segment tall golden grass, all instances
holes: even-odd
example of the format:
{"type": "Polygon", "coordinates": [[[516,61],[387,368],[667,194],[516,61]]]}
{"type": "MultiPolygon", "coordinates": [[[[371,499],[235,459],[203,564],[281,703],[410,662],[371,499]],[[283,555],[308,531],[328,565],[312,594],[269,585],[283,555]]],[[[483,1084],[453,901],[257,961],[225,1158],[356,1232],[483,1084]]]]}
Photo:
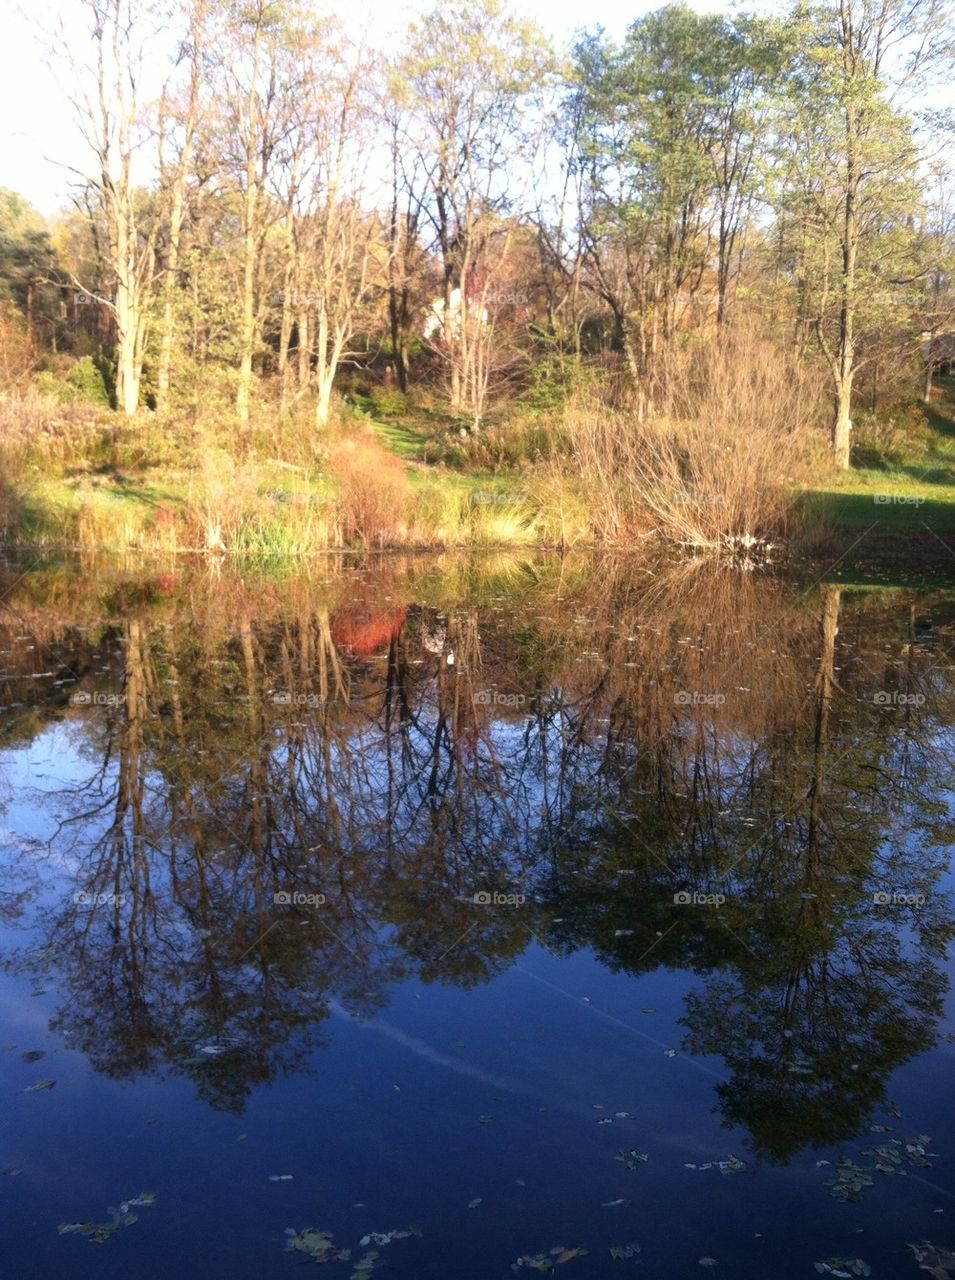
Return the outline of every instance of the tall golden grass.
{"type": "Polygon", "coordinates": [[[549,467],[552,483],[572,477],[574,489],[587,495],[597,539],[616,542],[651,532],[687,547],[730,553],[763,544],[790,531],[798,509],[798,490],[819,463],[825,438],[819,427],[822,390],[817,375],[772,344],[745,331],[733,331],[707,346],[679,351],[670,361],[666,410],[643,418],[625,410],[610,411],[592,400],[571,404],[563,421],[564,457],[549,467]]]}

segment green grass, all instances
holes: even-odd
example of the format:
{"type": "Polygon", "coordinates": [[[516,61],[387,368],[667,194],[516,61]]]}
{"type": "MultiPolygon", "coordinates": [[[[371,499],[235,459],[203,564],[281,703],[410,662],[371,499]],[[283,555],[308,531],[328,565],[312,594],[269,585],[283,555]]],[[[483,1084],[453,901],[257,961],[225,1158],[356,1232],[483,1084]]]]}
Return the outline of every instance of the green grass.
{"type": "Polygon", "coordinates": [[[928,529],[936,533],[955,533],[955,482],[946,484],[917,480],[902,472],[864,470],[855,470],[830,479],[812,492],[809,499],[811,510],[816,510],[831,526],[848,530],[866,529],[873,525],[886,532],[928,529]]]}
{"type": "Polygon", "coordinates": [[[909,410],[912,427],[910,440],[906,441],[904,413],[899,443],[880,461],[877,447],[868,446],[858,449],[868,463],[881,461],[881,465],[857,466],[847,472],[823,478],[807,495],[810,506],[830,526],[848,531],[863,530],[875,525],[875,531],[887,534],[929,530],[937,534],[955,534],[955,381],[944,379],[931,406],[909,410]]]}

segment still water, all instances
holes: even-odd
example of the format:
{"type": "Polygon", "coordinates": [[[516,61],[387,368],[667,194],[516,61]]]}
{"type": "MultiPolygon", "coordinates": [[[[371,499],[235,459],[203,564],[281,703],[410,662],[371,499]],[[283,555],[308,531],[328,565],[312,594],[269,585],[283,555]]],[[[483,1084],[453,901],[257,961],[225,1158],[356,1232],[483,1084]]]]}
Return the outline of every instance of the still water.
{"type": "Polygon", "coordinates": [[[0,1277],[249,1278],[311,1275],[402,1280],[719,1276],[781,1280],[819,1275],[955,1275],[955,1105],[951,984],[955,733],[955,593],[686,566],[664,574],[623,558],[329,559],[283,576],[198,565],[164,573],[91,565],[7,565],[0,570],[0,1277]]]}

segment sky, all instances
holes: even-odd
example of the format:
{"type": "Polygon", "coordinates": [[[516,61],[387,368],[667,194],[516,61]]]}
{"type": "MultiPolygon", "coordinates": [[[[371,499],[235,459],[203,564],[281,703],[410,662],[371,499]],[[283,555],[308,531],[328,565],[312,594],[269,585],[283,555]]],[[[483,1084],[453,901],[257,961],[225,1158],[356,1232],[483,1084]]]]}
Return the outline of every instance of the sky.
{"type": "MultiPolygon", "coordinates": [[[[29,10],[17,8],[15,0],[0,1],[0,185],[21,193],[48,218],[69,204],[71,174],[62,166],[78,162],[81,147],[70,111],[42,53],[37,34],[38,3],[31,4],[29,10]]],[[[619,37],[631,20],[663,4],[663,0],[550,0],[513,0],[513,8],[534,18],[561,45],[581,26],[602,26],[612,37],[619,37]]],[[[430,0],[407,0],[398,6],[391,0],[352,0],[328,6],[343,17],[358,14],[369,21],[372,32],[400,29],[401,17],[430,6],[430,0]]],[[[80,12],[79,0],[59,0],[50,7],[65,19],[80,12]]],[[[730,0],[688,0],[700,12],[731,8],[730,0]]],[[[747,5],[748,9],[775,7],[772,0],[747,5]]]]}

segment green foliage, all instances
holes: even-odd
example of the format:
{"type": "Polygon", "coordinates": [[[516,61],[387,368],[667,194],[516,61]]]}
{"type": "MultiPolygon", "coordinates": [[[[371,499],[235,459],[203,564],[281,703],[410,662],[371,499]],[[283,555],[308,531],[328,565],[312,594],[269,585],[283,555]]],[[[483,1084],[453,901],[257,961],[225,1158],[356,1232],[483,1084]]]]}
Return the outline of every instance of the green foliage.
{"type": "Polygon", "coordinates": [[[409,402],[406,394],[395,388],[380,386],[372,390],[369,398],[373,416],[381,418],[396,418],[404,416],[409,410],[409,402]]]}
{"type": "Polygon", "coordinates": [[[111,395],[106,376],[103,371],[103,362],[87,355],[74,362],[65,374],[48,369],[40,371],[35,377],[35,384],[38,391],[62,404],[87,404],[108,408],[111,404],[111,395]]]}
{"type": "Polygon", "coordinates": [[[110,396],[101,366],[90,356],[84,356],[74,364],[66,380],[68,386],[74,390],[78,399],[91,403],[108,407],[110,403],[110,396]]]}

